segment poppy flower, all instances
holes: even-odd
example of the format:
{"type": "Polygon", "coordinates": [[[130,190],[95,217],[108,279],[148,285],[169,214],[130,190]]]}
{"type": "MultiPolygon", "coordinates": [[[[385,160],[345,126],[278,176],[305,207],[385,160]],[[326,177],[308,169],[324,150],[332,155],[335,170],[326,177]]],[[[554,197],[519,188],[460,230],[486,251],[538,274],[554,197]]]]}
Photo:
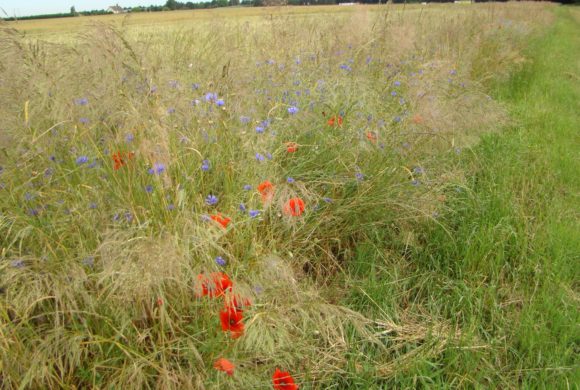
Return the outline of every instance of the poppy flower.
{"type": "Polygon", "coordinates": [[[367,139],[373,143],[377,141],[377,134],[374,132],[370,132],[369,130],[366,134],[367,139]]]}
{"type": "Polygon", "coordinates": [[[227,217],[222,216],[221,213],[216,214],[218,215],[211,215],[210,218],[214,221],[218,223],[225,229],[226,229],[228,224],[230,223],[231,219],[227,217]]]}
{"type": "Polygon", "coordinates": [[[327,124],[330,126],[342,126],[343,122],[343,120],[342,116],[338,115],[336,116],[332,116],[332,117],[328,119],[327,124]]]}
{"type": "Polygon", "coordinates": [[[232,291],[233,283],[226,273],[219,272],[215,272],[208,277],[203,274],[199,274],[197,277],[201,283],[202,291],[202,296],[219,297],[224,295],[226,291],[232,291]]]}
{"type": "Polygon", "coordinates": [[[298,148],[298,144],[294,142],[288,142],[286,143],[287,151],[288,153],[292,153],[296,152],[298,148]]]}
{"type": "Polygon", "coordinates": [[[234,364],[228,360],[224,358],[218,358],[214,363],[214,368],[218,370],[218,371],[222,371],[226,373],[229,376],[233,376],[235,368],[234,364]]]}
{"type": "Polygon", "coordinates": [[[282,371],[277,367],[272,377],[274,389],[277,390],[296,390],[299,388],[294,381],[293,377],[291,376],[289,372],[282,371]]]}
{"type": "Polygon", "coordinates": [[[284,214],[287,215],[295,216],[299,216],[303,213],[305,208],[305,204],[303,200],[299,198],[292,198],[284,205],[283,210],[284,214]]]}
{"type": "Polygon", "coordinates": [[[419,114],[415,114],[412,119],[413,123],[418,124],[422,124],[424,122],[423,117],[419,114]]]}
{"type": "Polygon", "coordinates": [[[133,158],[134,157],[134,153],[132,152],[126,153],[126,159],[125,161],[124,158],[121,152],[118,151],[112,155],[112,160],[113,158],[114,164],[113,169],[116,170],[120,169],[123,166],[127,164],[126,160],[129,160],[133,158]]]}
{"type": "Polygon", "coordinates": [[[263,182],[257,187],[257,188],[261,195],[262,201],[264,203],[271,201],[273,199],[275,188],[273,184],[269,181],[267,180],[263,182]]]}
{"type": "Polygon", "coordinates": [[[238,310],[234,307],[228,306],[223,310],[219,312],[221,325],[223,331],[231,332],[232,338],[237,338],[241,336],[244,332],[243,315],[242,311],[238,310]]]}

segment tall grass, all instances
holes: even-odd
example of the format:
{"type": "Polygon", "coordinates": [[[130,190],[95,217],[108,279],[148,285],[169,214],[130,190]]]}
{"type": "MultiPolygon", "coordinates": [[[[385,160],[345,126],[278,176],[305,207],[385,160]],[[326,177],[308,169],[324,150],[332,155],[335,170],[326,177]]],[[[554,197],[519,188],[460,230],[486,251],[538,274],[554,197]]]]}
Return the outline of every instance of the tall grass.
{"type": "MultiPolygon", "coordinates": [[[[210,19],[194,25],[158,26],[92,24],[67,39],[45,41],[27,36],[5,24],[0,34],[0,113],[2,120],[1,277],[1,379],[3,387],[268,388],[274,367],[288,368],[303,387],[350,386],[369,375],[396,378],[456,348],[491,348],[472,321],[457,321],[466,308],[432,306],[421,295],[431,293],[427,285],[443,277],[440,267],[453,270],[456,265],[437,261],[416,275],[409,255],[430,247],[429,226],[441,226],[441,239],[454,243],[453,230],[438,217],[458,208],[456,192],[467,193],[472,168],[463,159],[482,134],[498,131],[509,121],[505,108],[487,95],[486,87],[515,71],[525,62],[522,52],[526,40],[552,20],[548,6],[507,4],[458,8],[357,7],[349,11],[294,15],[274,10],[265,17],[210,19]],[[251,299],[251,306],[244,309],[245,334],[234,340],[218,326],[223,300],[200,296],[200,277],[219,271],[229,274],[235,286],[225,299],[251,299]],[[238,369],[231,379],[211,366],[219,356],[232,360],[238,369]],[[283,211],[287,200],[298,197],[305,202],[305,213],[294,218],[283,211]],[[274,196],[263,203],[256,187],[267,179],[276,186],[274,196]],[[232,219],[225,229],[209,217],[219,213],[232,219]],[[389,289],[390,283],[404,283],[405,289],[389,289]],[[288,153],[288,142],[296,143],[297,151],[288,153]]],[[[462,284],[449,283],[447,294],[462,294],[462,284]]],[[[518,252],[510,243],[513,232],[505,231],[503,244],[518,252]]],[[[470,269],[476,272],[490,260],[484,256],[470,269]]]]}

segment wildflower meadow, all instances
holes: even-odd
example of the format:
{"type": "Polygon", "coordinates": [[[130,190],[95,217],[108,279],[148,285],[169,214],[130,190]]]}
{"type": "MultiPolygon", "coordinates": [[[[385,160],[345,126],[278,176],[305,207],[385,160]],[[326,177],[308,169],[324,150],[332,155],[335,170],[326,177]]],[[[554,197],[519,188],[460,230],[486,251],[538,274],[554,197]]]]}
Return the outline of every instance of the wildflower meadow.
{"type": "MultiPolygon", "coordinates": [[[[502,90],[533,63],[530,42],[541,39],[561,16],[556,6],[537,3],[238,8],[84,17],[66,27],[46,21],[4,22],[0,24],[0,378],[1,388],[219,389],[558,388],[579,382],[571,334],[577,314],[559,308],[562,331],[543,325],[516,328],[541,286],[574,286],[540,280],[540,261],[531,261],[536,236],[525,227],[535,224],[534,199],[518,213],[496,218],[485,234],[481,217],[492,199],[478,195],[481,183],[503,183],[482,173],[486,144],[496,159],[513,153],[492,148],[493,141],[522,121],[502,90]],[[546,345],[529,340],[550,340],[557,332],[559,341],[546,345]]],[[[557,300],[567,307],[578,306],[577,297],[557,300]]],[[[496,209],[515,210],[498,200],[496,209]]],[[[493,172],[511,170],[507,164],[493,172]]]]}

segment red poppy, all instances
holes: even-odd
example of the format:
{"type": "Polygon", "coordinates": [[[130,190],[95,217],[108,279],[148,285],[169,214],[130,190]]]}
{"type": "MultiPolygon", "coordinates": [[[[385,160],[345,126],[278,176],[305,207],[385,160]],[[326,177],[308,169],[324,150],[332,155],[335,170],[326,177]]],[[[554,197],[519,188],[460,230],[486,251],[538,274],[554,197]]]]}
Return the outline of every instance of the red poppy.
{"type": "Polygon", "coordinates": [[[284,206],[283,210],[284,214],[294,216],[299,216],[304,212],[305,208],[305,204],[303,200],[299,198],[291,198],[284,206]]]}
{"type": "Polygon", "coordinates": [[[277,390],[296,390],[299,388],[294,381],[293,377],[291,376],[289,372],[282,371],[277,367],[272,377],[274,389],[277,390]]]}
{"type": "Polygon", "coordinates": [[[202,296],[219,297],[224,295],[226,291],[232,291],[233,283],[226,273],[219,272],[214,272],[208,277],[204,274],[199,274],[197,277],[201,283],[202,291],[202,296]]]}
{"type": "Polygon", "coordinates": [[[162,306],[164,302],[162,298],[160,297],[158,297],[157,300],[157,304],[158,306],[162,306]]]}
{"type": "Polygon", "coordinates": [[[237,338],[241,336],[244,332],[243,315],[242,311],[238,310],[234,307],[229,306],[225,308],[219,313],[220,317],[221,325],[223,331],[227,331],[231,332],[232,338],[237,338]]]}
{"type": "Polygon", "coordinates": [[[259,184],[257,188],[261,195],[262,201],[264,203],[271,201],[273,199],[275,188],[273,184],[269,181],[267,180],[259,184]]]}
{"type": "Polygon", "coordinates": [[[222,371],[226,372],[228,376],[233,376],[235,368],[234,364],[232,363],[228,360],[224,358],[218,358],[214,363],[214,368],[218,370],[218,371],[222,371]]]}
{"type": "Polygon", "coordinates": [[[342,126],[343,122],[343,120],[342,116],[338,115],[336,116],[334,116],[328,119],[327,124],[330,126],[342,126]]]}
{"type": "MultiPolygon", "coordinates": [[[[113,169],[116,170],[120,169],[123,166],[127,164],[126,160],[125,161],[121,152],[118,151],[112,155],[112,160],[113,158],[114,164],[113,169]]],[[[134,155],[133,151],[132,152],[126,153],[126,159],[128,160],[132,159],[134,155]]]]}
{"type": "Polygon", "coordinates": [[[423,117],[419,114],[415,114],[412,119],[413,123],[418,124],[422,124],[424,120],[423,121],[423,117]]]}
{"type": "Polygon", "coordinates": [[[221,213],[216,214],[218,215],[211,215],[210,218],[214,221],[218,223],[225,229],[230,222],[231,220],[230,218],[222,216],[221,213]]]}
{"type": "Polygon", "coordinates": [[[286,143],[287,151],[288,153],[292,153],[296,152],[298,148],[298,144],[294,142],[288,142],[286,143]]]}
{"type": "Polygon", "coordinates": [[[367,139],[374,143],[375,142],[376,142],[378,137],[377,136],[376,132],[370,132],[369,130],[366,134],[367,139]]]}

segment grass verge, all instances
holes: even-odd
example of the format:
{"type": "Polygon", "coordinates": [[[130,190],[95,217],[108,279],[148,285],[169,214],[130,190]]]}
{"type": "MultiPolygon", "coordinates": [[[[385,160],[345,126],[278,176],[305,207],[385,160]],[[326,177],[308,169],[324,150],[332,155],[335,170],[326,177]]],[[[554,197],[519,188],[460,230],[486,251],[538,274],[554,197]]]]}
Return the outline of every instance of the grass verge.
{"type": "Polygon", "coordinates": [[[477,146],[462,155],[462,163],[473,167],[467,188],[459,188],[449,201],[453,206],[424,235],[410,240],[423,244],[406,246],[385,254],[378,245],[361,245],[357,258],[350,268],[353,288],[349,303],[358,309],[390,318],[420,316],[448,319],[450,328],[462,328],[462,333],[444,347],[433,340],[437,328],[432,325],[430,334],[421,328],[418,334],[408,335],[401,329],[391,329],[391,342],[407,337],[402,347],[389,349],[392,356],[391,371],[371,363],[379,352],[372,349],[351,356],[352,378],[342,379],[345,387],[371,387],[379,385],[402,387],[433,387],[571,388],[580,381],[578,366],[579,315],[578,306],[578,256],[580,249],[578,218],[578,141],[580,89],[577,54],[580,50],[579,9],[562,7],[556,11],[558,19],[551,31],[530,45],[528,64],[508,81],[494,87],[494,93],[508,108],[516,124],[502,133],[485,135],[477,146]]]}

